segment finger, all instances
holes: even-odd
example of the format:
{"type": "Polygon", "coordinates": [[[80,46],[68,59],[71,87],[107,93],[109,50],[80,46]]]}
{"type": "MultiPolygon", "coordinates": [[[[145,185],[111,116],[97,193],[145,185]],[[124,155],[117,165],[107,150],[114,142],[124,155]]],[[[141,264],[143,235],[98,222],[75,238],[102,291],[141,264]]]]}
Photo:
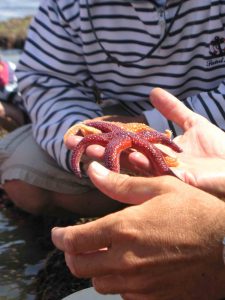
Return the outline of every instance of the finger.
{"type": "Polygon", "coordinates": [[[193,112],[189,109],[179,100],[171,94],[164,90],[160,88],[154,88],[150,94],[150,100],[154,107],[158,110],[168,119],[174,122],[184,130],[186,130],[190,127],[192,126],[192,122],[196,119],[201,118],[202,117],[193,112]]]}
{"type": "Polygon", "coordinates": [[[137,293],[156,292],[157,287],[159,287],[156,281],[153,276],[146,276],[146,272],[144,270],[141,274],[138,272],[130,274],[127,272],[128,273],[118,274],[111,274],[104,276],[96,276],[92,279],[92,283],[94,287],[99,293],[104,294],[112,294],[137,293]]]}
{"type": "MultiPolygon", "coordinates": [[[[135,173],[136,174],[140,174],[143,176],[149,176],[151,169],[151,165],[148,159],[144,155],[139,152],[137,152],[125,151],[121,153],[120,160],[121,169],[127,170],[126,171],[126,172],[130,171],[135,173]]],[[[92,146],[88,146],[86,150],[86,154],[88,158],[87,163],[89,163],[91,159],[92,160],[103,161],[104,157],[105,148],[101,146],[97,145],[90,145],[92,146]]],[[[82,159],[82,162],[86,162],[85,159],[82,159]]],[[[87,166],[85,166],[85,171],[87,168],[87,166]]]]}
{"type": "MultiPolygon", "coordinates": [[[[149,177],[152,173],[152,169],[150,161],[148,160],[146,156],[139,152],[129,151],[125,151],[121,154],[120,158],[120,162],[121,170],[125,170],[124,174],[125,173],[133,172],[131,173],[134,174],[141,176],[149,177]]],[[[104,154],[105,148],[101,146],[97,145],[90,145],[92,146],[88,146],[85,153],[86,155],[82,157],[82,162],[84,163],[83,168],[86,171],[88,168],[89,163],[94,160],[97,161],[105,163],[104,162],[104,154]]]]}
{"type": "MultiPolygon", "coordinates": [[[[93,287],[97,290],[96,291],[102,294],[117,294],[128,293],[132,293],[137,290],[136,289],[138,282],[133,282],[133,286],[131,285],[131,281],[128,282],[128,277],[123,274],[119,275],[108,275],[99,277],[95,276],[92,280],[93,287]]],[[[144,280],[144,278],[141,279],[144,280]]]]}
{"type": "Polygon", "coordinates": [[[67,148],[71,150],[80,142],[82,138],[81,136],[74,135],[70,135],[67,137],[68,138],[64,140],[64,142],[67,148]]]}
{"type": "Polygon", "coordinates": [[[65,253],[65,257],[66,263],[71,273],[77,277],[82,278],[90,278],[96,276],[104,276],[107,274],[111,273],[113,269],[117,264],[114,261],[114,265],[111,260],[111,259],[108,258],[108,251],[104,249],[95,252],[78,255],[71,255],[67,253],[65,253]]]}
{"type": "Polygon", "coordinates": [[[128,293],[124,294],[121,294],[122,299],[125,300],[161,300],[168,299],[167,295],[165,296],[160,296],[149,293],[145,294],[141,294],[128,293]]]}
{"type": "Polygon", "coordinates": [[[110,215],[108,216],[92,222],[86,224],[80,225],[70,226],[62,228],[57,227],[52,229],[52,240],[55,246],[62,251],[67,252],[72,254],[89,252],[90,251],[94,251],[105,247],[109,247],[111,244],[111,228],[113,228],[110,215]]]}
{"type": "Polygon", "coordinates": [[[131,152],[128,157],[129,159],[129,163],[133,165],[136,170],[138,170],[141,175],[142,173],[142,176],[146,176],[146,177],[150,176],[152,168],[151,163],[147,157],[143,154],[139,152],[135,151],[133,152],[131,152]]]}
{"type": "Polygon", "coordinates": [[[144,202],[155,196],[160,194],[169,192],[171,189],[172,182],[176,179],[170,176],[163,176],[159,179],[160,178],[131,177],[127,175],[115,173],[110,171],[100,164],[96,162],[92,162],[88,167],[87,171],[88,175],[93,183],[98,189],[111,198],[117,200],[121,202],[132,204],[139,204],[144,202]]]}
{"type": "Polygon", "coordinates": [[[103,159],[105,148],[99,145],[91,145],[86,148],[86,154],[90,159],[101,160],[103,159]]]}

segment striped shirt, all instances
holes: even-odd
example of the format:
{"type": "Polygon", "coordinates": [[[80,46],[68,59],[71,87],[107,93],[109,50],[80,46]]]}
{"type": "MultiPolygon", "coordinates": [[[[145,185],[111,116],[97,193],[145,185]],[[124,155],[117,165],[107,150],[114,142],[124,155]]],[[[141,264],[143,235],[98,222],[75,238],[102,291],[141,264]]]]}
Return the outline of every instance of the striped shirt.
{"type": "Polygon", "coordinates": [[[160,86],[175,95],[191,109],[205,117],[224,130],[225,122],[225,0],[168,0],[164,6],[156,5],[156,1],[124,0],[44,0],[31,24],[26,44],[17,69],[19,88],[23,96],[23,104],[31,119],[33,126],[33,134],[39,144],[66,170],[70,170],[69,153],[63,143],[63,135],[70,126],[85,119],[97,117],[102,115],[101,107],[96,101],[94,90],[98,90],[101,96],[101,100],[110,99],[116,100],[133,116],[144,113],[151,126],[161,131],[170,128],[175,135],[180,133],[181,129],[171,122],[166,120],[148,101],[148,96],[152,88],[160,86]]]}

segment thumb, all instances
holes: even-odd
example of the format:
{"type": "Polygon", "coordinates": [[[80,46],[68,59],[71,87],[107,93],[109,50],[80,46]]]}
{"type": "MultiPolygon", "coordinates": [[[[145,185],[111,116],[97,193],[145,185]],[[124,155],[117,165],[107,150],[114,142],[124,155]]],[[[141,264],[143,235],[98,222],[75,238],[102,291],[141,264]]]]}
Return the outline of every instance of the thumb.
{"type": "Polygon", "coordinates": [[[179,100],[171,94],[164,90],[160,88],[156,88],[151,91],[151,92],[149,96],[151,102],[157,110],[158,110],[168,119],[174,122],[184,130],[186,130],[192,126],[193,122],[194,121],[201,117],[189,109],[179,100]]]}
{"type": "Polygon", "coordinates": [[[139,204],[144,202],[157,195],[171,191],[170,190],[170,184],[167,183],[171,182],[167,180],[170,176],[164,176],[159,179],[153,177],[149,178],[141,177],[132,177],[124,174],[120,174],[110,171],[100,164],[96,162],[93,162],[88,166],[87,173],[93,184],[102,192],[111,198],[119,201],[124,203],[133,204],[139,204]]]}

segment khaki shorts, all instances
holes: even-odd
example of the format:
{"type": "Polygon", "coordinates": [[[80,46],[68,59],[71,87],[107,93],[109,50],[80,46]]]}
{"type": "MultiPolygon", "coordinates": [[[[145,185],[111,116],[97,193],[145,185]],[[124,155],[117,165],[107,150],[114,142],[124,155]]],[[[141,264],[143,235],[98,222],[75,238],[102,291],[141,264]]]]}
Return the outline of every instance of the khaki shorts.
{"type": "Polygon", "coordinates": [[[47,153],[43,151],[35,141],[32,135],[31,125],[29,124],[19,128],[8,134],[3,138],[0,139],[0,170],[1,184],[8,180],[17,179],[38,187],[57,192],[69,194],[78,194],[86,192],[93,188],[91,182],[87,179],[80,180],[70,173],[60,168],[52,158],[47,153]]]}
{"type": "MultiPolygon", "coordinates": [[[[68,194],[80,194],[88,191],[94,188],[90,180],[85,178],[81,180],[74,175],[60,168],[53,159],[44,151],[40,147],[33,138],[31,125],[29,124],[21,127],[8,134],[0,140],[0,183],[2,184],[9,180],[17,179],[18,180],[24,181],[32,185],[52,191],[68,194]]],[[[130,115],[119,105],[111,104],[109,100],[109,104],[102,108],[105,115],[111,114],[130,115]]]]}

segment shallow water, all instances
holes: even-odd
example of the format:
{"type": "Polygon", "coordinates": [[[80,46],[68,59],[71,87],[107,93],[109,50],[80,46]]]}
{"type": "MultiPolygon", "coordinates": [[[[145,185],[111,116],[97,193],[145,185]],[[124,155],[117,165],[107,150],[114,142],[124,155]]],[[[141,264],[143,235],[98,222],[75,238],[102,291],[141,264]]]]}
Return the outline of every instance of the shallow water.
{"type": "Polygon", "coordinates": [[[19,56],[20,55],[22,51],[19,49],[14,49],[4,50],[0,49],[0,58],[2,58],[2,59],[14,62],[16,64],[18,62],[19,56]]]}
{"type": "Polygon", "coordinates": [[[40,227],[37,219],[13,209],[7,209],[1,206],[0,209],[0,281],[0,300],[31,300],[35,299],[34,278],[38,271],[43,267],[44,259],[46,253],[41,246],[37,237],[38,235],[40,238],[40,227]]]}
{"type": "Polygon", "coordinates": [[[4,21],[11,18],[18,18],[33,15],[35,12],[38,6],[40,1],[38,0],[0,0],[0,21],[4,21]]]}

